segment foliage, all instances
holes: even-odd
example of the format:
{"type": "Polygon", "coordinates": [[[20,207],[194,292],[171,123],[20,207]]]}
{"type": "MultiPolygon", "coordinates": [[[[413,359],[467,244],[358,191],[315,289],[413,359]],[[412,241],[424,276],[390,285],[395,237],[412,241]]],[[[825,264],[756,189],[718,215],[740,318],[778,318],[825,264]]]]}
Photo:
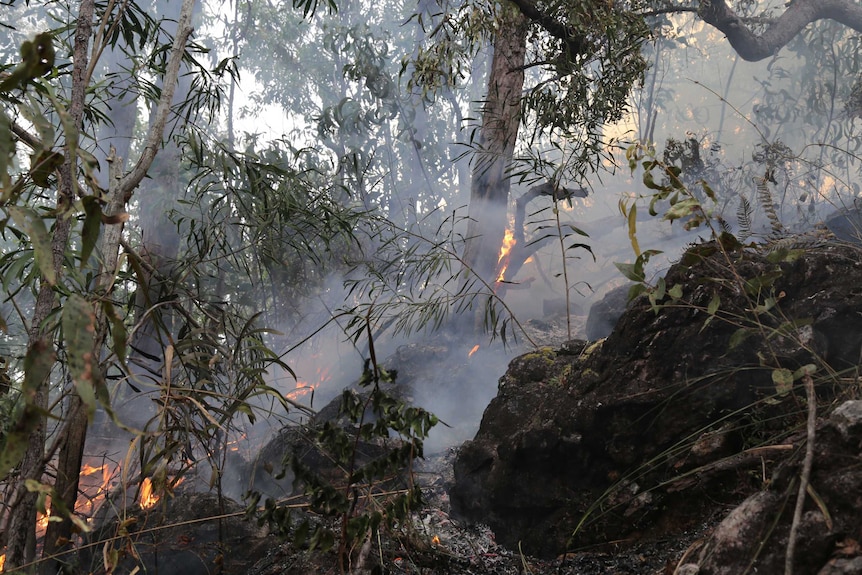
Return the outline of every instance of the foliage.
{"type": "MultiPolygon", "coordinates": [[[[335,471],[334,476],[309,467],[298,453],[289,454],[286,462],[295,477],[294,484],[307,498],[309,511],[322,517],[338,519],[337,531],[326,522],[313,522],[307,517],[296,520],[290,506],[283,507],[271,499],[267,499],[259,521],[269,523],[279,534],[292,536],[294,545],[327,550],[337,544],[339,564],[342,573],[348,572],[355,563],[364,561],[363,553],[367,554],[366,542],[375,541],[380,527],[390,528],[407,522],[409,513],[422,504],[421,489],[413,482],[412,467],[414,459],[423,457],[423,440],[437,421],[436,417],[420,408],[409,406],[384,391],[381,384],[393,384],[396,374],[383,369],[375,363],[373,343],[370,347],[371,358],[366,361],[363,374],[358,383],[360,391],[344,389],[338,418],[326,422],[312,433],[314,444],[335,471]],[[362,445],[383,445],[383,453],[368,461],[360,461],[358,453],[362,445]]],[[[250,510],[254,509],[260,495],[254,494],[250,510]]]]}

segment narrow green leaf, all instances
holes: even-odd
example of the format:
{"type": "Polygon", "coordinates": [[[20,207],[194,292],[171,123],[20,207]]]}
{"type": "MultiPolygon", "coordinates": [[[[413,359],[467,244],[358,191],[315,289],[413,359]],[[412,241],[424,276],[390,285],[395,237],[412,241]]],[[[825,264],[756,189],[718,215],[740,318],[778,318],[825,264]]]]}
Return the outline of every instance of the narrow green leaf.
{"type": "Polygon", "coordinates": [[[11,187],[11,181],[9,173],[9,169],[16,150],[15,139],[12,134],[11,126],[11,122],[4,110],[0,108],[0,190],[2,190],[2,197],[5,199],[7,192],[11,187]]]}
{"type": "Polygon", "coordinates": [[[642,268],[639,271],[636,265],[637,264],[615,262],[614,264],[622,274],[624,276],[631,281],[638,282],[643,282],[645,278],[642,268]]]}
{"type": "Polygon", "coordinates": [[[99,367],[93,351],[96,331],[95,313],[91,304],[80,295],[71,294],[63,307],[62,314],[63,340],[65,345],[68,365],[77,391],[83,402],[91,415],[97,406],[97,380],[99,376],[99,367]]]}
{"type": "Polygon", "coordinates": [[[53,266],[53,259],[49,235],[43,221],[33,209],[17,206],[6,206],[6,210],[15,222],[19,226],[26,232],[29,237],[33,247],[36,263],[44,278],[52,286],[56,285],[56,273],[53,266]]]}
{"type": "Polygon", "coordinates": [[[636,256],[640,257],[641,252],[637,238],[637,213],[636,204],[632,203],[631,207],[627,215],[628,231],[628,236],[634,252],[636,256]]]}
{"type": "Polygon", "coordinates": [[[777,393],[782,396],[786,395],[792,390],[794,379],[792,371],[786,368],[777,368],[772,371],[772,380],[776,388],[777,393]]]}
{"type": "Polygon", "coordinates": [[[41,410],[35,405],[37,391],[42,382],[46,381],[54,364],[54,354],[48,343],[41,339],[36,341],[29,347],[24,359],[24,370],[25,374],[22,395],[24,407],[13,423],[8,425],[0,450],[0,480],[5,479],[10,471],[20,463],[28,447],[30,434],[39,424],[42,418],[41,410]]]}
{"type": "Polygon", "coordinates": [[[718,293],[714,293],[713,297],[708,305],[707,311],[710,316],[715,315],[720,306],[720,298],[718,293]]]}
{"type": "Polygon", "coordinates": [[[747,339],[751,334],[750,329],[746,328],[739,328],[731,335],[729,343],[729,349],[733,349],[737,347],[747,339]]]}
{"type": "Polygon", "coordinates": [[[81,269],[85,268],[94,249],[97,243],[101,226],[102,213],[99,201],[95,196],[89,195],[84,197],[82,201],[85,213],[85,218],[82,231],[82,236],[80,262],[81,269]]]}
{"type": "Polygon", "coordinates": [[[103,310],[111,325],[112,349],[121,363],[125,363],[127,352],[127,343],[128,335],[123,320],[118,315],[114,306],[109,301],[105,300],[101,302],[103,310]]]}
{"type": "Polygon", "coordinates": [[[43,188],[47,188],[51,185],[50,178],[53,173],[64,163],[64,156],[58,152],[47,150],[42,150],[30,156],[31,162],[30,175],[34,183],[38,186],[43,188]]]}

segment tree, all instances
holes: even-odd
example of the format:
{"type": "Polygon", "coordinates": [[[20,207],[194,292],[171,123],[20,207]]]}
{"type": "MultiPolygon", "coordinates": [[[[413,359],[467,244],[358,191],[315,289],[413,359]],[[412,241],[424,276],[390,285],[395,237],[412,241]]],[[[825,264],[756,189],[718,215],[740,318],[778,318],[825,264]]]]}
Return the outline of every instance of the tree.
{"type": "MultiPolygon", "coordinates": [[[[561,173],[532,174],[514,157],[515,141],[524,126],[547,131],[555,137],[572,138],[581,152],[575,154],[574,175],[583,177],[604,147],[601,126],[618,119],[626,109],[625,99],[638,81],[646,65],[640,55],[640,47],[650,37],[649,20],[670,13],[695,13],[708,24],[725,33],[731,46],[746,60],[759,60],[773,55],[811,23],[828,17],[856,30],[862,30],[862,8],[848,0],[798,0],[789,3],[779,16],[748,20],[739,16],[724,0],[693,2],[691,6],[666,5],[661,2],[610,3],[602,1],[553,1],[514,0],[500,2],[493,14],[494,64],[483,109],[483,120],[474,163],[470,205],[472,219],[464,254],[465,265],[492,283],[506,220],[510,180],[546,177],[559,186],[561,173]],[[525,69],[540,68],[543,72],[525,94],[519,105],[511,97],[521,92],[525,69]],[[521,56],[528,51],[537,55],[526,63],[521,56]]],[[[469,25],[464,25],[465,34],[470,38],[469,25]]]]}

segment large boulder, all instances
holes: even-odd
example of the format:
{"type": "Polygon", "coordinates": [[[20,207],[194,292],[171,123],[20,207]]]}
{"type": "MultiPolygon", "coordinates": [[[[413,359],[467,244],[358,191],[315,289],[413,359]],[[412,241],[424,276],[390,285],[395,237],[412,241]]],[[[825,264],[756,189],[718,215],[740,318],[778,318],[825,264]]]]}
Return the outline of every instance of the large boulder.
{"type": "Polygon", "coordinates": [[[681,286],[683,296],[653,310],[646,296],[633,302],[608,338],[599,343],[571,342],[560,349],[545,349],[513,359],[484,415],[477,436],[462,447],[455,463],[455,479],[451,491],[453,510],[465,519],[489,524],[501,542],[544,557],[591,544],[647,537],[669,537],[703,524],[758,490],[792,449],[788,431],[804,421],[804,393],[776,388],[794,370],[810,363],[817,366],[818,393],[825,399],[846,391],[838,374],[858,364],[862,338],[862,289],[858,289],[862,258],[854,247],[828,244],[797,252],[789,242],[773,250],[748,248],[722,252],[715,243],[692,247],[665,278],[666,287],[681,286]]]}

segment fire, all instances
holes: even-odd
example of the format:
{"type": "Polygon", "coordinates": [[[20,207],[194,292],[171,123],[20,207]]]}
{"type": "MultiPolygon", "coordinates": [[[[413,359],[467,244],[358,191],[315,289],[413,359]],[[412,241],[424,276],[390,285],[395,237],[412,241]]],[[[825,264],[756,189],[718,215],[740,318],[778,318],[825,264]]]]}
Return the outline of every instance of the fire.
{"type": "Polygon", "coordinates": [[[50,519],[50,509],[46,509],[47,513],[43,514],[41,513],[37,513],[37,520],[36,524],[37,528],[37,532],[42,532],[46,529],[50,519]]]}
{"type": "Polygon", "coordinates": [[[504,281],[505,272],[508,266],[511,252],[512,249],[516,243],[513,230],[508,228],[505,233],[498,260],[497,268],[498,268],[497,282],[504,281]]]}
{"type": "Polygon", "coordinates": [[[303,397],[311,393],[323,383],[329,379],[330,375],[330,366],[323,366],[316,369],[316,382],[311,383],[305,380],[297,380],[295,388],[287,393],[286,396],[291,399],[296,399],[300,397],[303,397]]]}
{"type": "Polygon", "coordinates": [[[473,347],[468,354],[468,357],[472,357],[480,347],[479,343],[473,346],[473,347]]]}
{"type": "Polygon", "coordinates": [[[0,556],[0,572],[2,572],[5,565],[5,553],[1,555],[0,556]]]}
{"type": "Polygon", "coordinates": [[[98,467],[92,466],[88,464],[84,464],[81,469],[81,475],[92,475],[97,472],[101,471],[105,468],[104,464],[98,467]]]}
{"type": "Polygon", "coordinates": [[[159,500],[159,496],[152,492],[152,484],[150,478],[145,478],[141,484],[140,501],[140,505],[142,509],[148,509],[155,505],[159,500]]]}

